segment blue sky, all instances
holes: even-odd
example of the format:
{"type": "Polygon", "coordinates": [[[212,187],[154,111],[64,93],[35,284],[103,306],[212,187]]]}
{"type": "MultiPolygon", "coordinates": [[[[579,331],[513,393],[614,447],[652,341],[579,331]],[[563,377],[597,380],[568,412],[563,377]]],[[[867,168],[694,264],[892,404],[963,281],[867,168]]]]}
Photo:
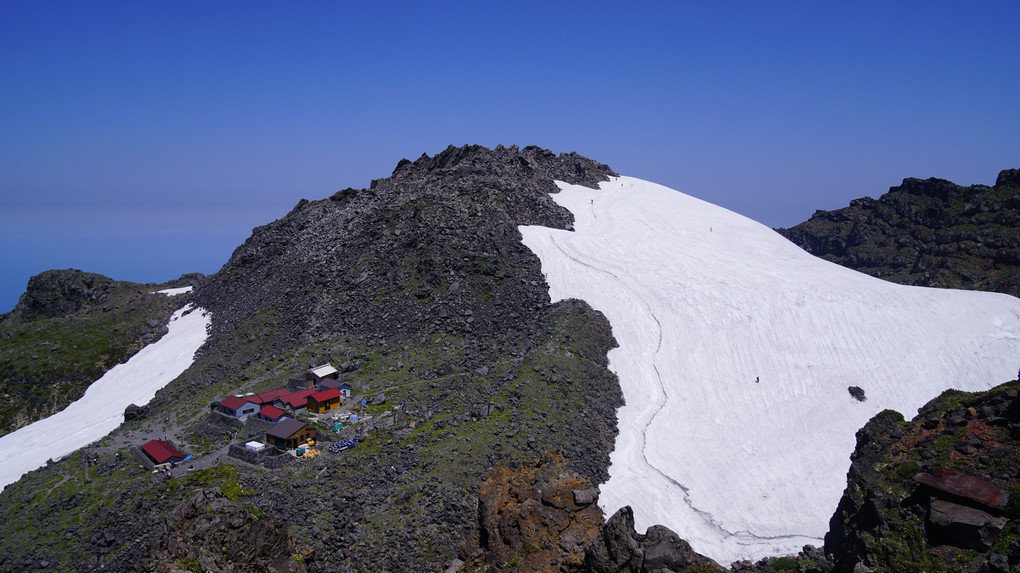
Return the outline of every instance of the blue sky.
{"type": "Polygon", "coordinates": [[[162,282],[186,272],[214,273],[255,227],[284,215],[300,198],[315,199],[389,175],[399,159],[435,154],[450,144],[535,144],[557,152],[575,151],[607,163],[619,172],[664,184],[775,226],[789,226],[808,218],[815,209],[834,209],[864,195],[877,196],[906,177],[942,177],[962,184],[993,183],[998,170],[1020,167],[1020,38],[1011,29],[1020,18],[1019,2],[512,2],[59,2],[6,0],[0,7],[0,312],[11,309],[31,275],[50,268],[79,268],[124,280],[162,282]]]}

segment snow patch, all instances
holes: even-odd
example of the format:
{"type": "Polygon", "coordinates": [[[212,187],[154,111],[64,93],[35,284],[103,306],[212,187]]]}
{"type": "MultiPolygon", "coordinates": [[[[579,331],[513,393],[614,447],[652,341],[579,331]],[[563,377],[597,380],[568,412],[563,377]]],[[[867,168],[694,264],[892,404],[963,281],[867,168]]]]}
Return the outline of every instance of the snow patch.
{"type": "Polygon", "coordinates": [[[169,297],[175,296],[189,292],[193,290],[193,286],[185,286],[187,287],[172,288],[155,291],[154,295],[155,294],[164,294],[169,297]]]}
{"type": "Polygon", "coordinates": [[[102,438],[122,423],[124,410],[130,404],[143,405],[148,403],[159,390],[191,366],[196,352],[206,341],[211,315],[201,308],[194,308],[189,304],[175,312],[168,323],[168,332],[157,341],[143,348],[124,363],[113,367],[87,389],[84,396],[59,412],[1,437],[0,442],[0,487],[14,482],[27,472],[45,465],[47,460],[61,457],[102,438]]]}
{"type": "Polygon", "coordinates": [[[608,516],[624,505],[632,505],[639,531],[657,522],[670,527],[700,552],[725,565],[735,560],[796,553],[805,544],[819,545],[844,488],[857,429],[886,407],[912,418],[918,408],[945,389],[983,390],[1013,378],[1020,349],[1020,299],[1002,294],[894,285],[812,256],[762,224],[679,192],[634,178],[620,177],[593,189],[558,182],[561,191],[551,196],[575,215],[574,232],[531,226],[520,226],[524,244],[540,257],[552,299],[581,298],[608,317],[619,346],[609,352],[610,367],[619,377],[626,404],[618,412],[620,434],[611,457],[610,480],[601,487],[600,505],[608,516]],[[863,387],[869,400],[859,403],[846,391],[849,386],[863,387]]]}

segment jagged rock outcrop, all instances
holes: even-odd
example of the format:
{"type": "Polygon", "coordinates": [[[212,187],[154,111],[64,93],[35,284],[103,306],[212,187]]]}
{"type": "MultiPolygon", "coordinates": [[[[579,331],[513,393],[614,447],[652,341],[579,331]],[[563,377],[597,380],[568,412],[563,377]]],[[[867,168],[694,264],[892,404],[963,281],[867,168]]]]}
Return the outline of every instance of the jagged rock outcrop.
{"type": "Polygon", "coordinates": [[[907,423],[897,412],[883,411],[857,433],[857,445],[848,474],[848,485],[833,517],[825,541],[825,551],[835,557],[834,571],[851,573],[865,567],[873,571],[999,571],[1001,562],[1013,567],[1020,565],[1020,543],[1016,543],[1020,514],[1020,383],[1012,382],[983,393],[971,394],[950,390],[921,408],[917,417],[907,423]]]}
{"type": "Polygon", "coordinates": [[[527,572],[594,572],[609,573],[678,572],[704,573],[725,570],[710,559],[694,552],[688,543],[665,526],[651,526],[643,536],[635,531],[633,513],[630,507],[621,508],[606,522],[597,506],[598,490],[591,483],[568,468],[561,455],[555,452],[546,452],[542,456],[530,459],[514,470],[502,464],[493,469],[479,491],[479,529],[466,540],[452,569],[465,572],[492,569],[527,572]]]}
{"type": "Polygon", "coordinates": [[[89,310],[94,306],[103,304],[115,283],[114,279],[95,273],[88,273],[74,269],[45,271],[30,278],[26,290],[12,311],[3,317],[5,322],[16,320],[23,322],[44,318],[58,317],[78,314],[89,310]]]}
{"type": "Polygon", "coordinates": [[[1020,170],[1015,169],[1000,172],[994,187],[976,185],[964,187],[942,179],[907,179],[877,199],[866,197],[852,201],[848,207],[832,211],[817,211],[809,220],[794,227],[777,231],[812,254],[877,277],[904,284],[994,291],[1020,296],[1020,170]]]}
{"type": "Polygon", "coordinates": [[[656,572],[699,573],[721,572],[726,570],[710,559],[695,552],[688,543],[671,530],[661,525],[650,526],[644,535],[635,531],[633,512],[628,505],[617,511],[606,523],[600,534],[588,544],[584,558],[584,570],[596,573],[649,573],[656,572]]]}
{"type": "Polygon", "coordinates": [[[479,492],[479,528],[477,533],[470,536],[461,549],[461,557],[467,563],[463,571],[475,571],[485,567],[523,571],[547,571],[580,570],[583,564],[585,544],[598,535],[603,522],[602,514],[594,503],[597,499],[597,490],[590,482],[568,468],[560,454],[547,451],[543,456],[528,460],[516,470],[502,464],[493,468],[479,492]]]}

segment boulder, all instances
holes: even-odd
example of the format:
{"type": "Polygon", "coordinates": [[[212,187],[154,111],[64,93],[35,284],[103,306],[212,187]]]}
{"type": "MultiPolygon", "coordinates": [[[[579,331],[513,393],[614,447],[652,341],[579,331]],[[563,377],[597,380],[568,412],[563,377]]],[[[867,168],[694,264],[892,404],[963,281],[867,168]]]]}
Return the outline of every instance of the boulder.
{"type": "Polygon", "coordinates": [[[651,526],[643,536],[635,531],[633,510],[627,505],[616,512],[606,523],[600,536],[592,540],[586,548],[584,566],[586,571],[605,573],[672,571],[685,571],[697,565],[699,571],[726,571],[710,559],[695,552],[688,543],[671,530],[661,525],[651,526]]]}
{"type": "Polygon", "coordinates": [[[987,551],[992,545],[1008,520],[1001,517],[994,517],[988,513],[975,508],[965,506],[942,500],[933,497],[930,507],[929,520],[932,535],[956,547],[981,551],[987,551]]]}
{"type": "Polygon", "coordinates": [[[461,546],[461,558],[469,562],[469,571],[480,566],[471,557],[484,555],[486,561],[500,567],[510,563],[517,563],[520,571],[557,571],[560,563],[566,567],[581,567],[585,545],[597,535],[602,523],[601,511],[594,505],[574,504],[574,492],[594,489],[589,482],[568,468],[561,454],[548,451],[540,457],[527,460],[516,471],[502,464],[493,468],[479,493],[479,534],[461,546]]]}
{"type": "Polygon", "coordinates": [[[130,421],[143,418],[147,416],[149,412],[148,406],[139,406],[134,404],[130,404],[125,408],[124,415],[124,421],[130,421]]]}
{"type": "Polygon", "coordinates": [[[590,505],[598,500],[599,492],[598,486],[579,490],[573,490],[574,503],[579,506],[590,505]]]}

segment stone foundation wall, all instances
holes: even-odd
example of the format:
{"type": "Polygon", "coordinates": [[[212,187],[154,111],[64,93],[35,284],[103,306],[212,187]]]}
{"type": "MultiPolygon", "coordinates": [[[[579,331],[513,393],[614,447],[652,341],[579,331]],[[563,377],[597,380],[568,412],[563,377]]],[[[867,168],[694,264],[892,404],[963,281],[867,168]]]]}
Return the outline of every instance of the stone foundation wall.
{"type": "Polygon", "coordinates": [[[295,458],[283,451],[271,446],[267,446],[262,452],[255,452],[247,449],[243,443],[235,443],[230,446],[228,454],[230,456],[254,465],[260,465],[269,469],[273,469],[281,467],[292,462],[295,458]]]}

